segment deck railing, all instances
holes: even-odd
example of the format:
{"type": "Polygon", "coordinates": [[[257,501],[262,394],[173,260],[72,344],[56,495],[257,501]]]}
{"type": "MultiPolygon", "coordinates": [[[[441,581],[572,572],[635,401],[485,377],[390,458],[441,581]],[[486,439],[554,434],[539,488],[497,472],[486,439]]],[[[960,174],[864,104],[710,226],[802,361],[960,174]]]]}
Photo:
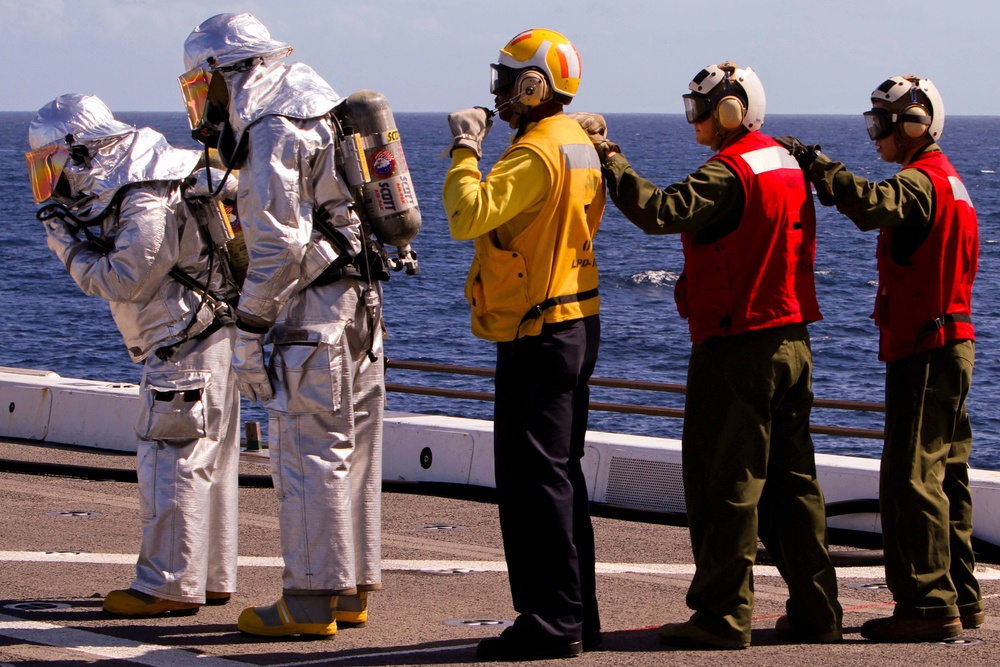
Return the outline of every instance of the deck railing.
{"type": "MultiPolygon", "coordinates": [[[[489,392],[386,382],[386,388],[388,392],[455,399],[462,399],[492,402],[495,396],[489,392]]],[[[387,370],[393,369],[419,372],[451,374],[480,377],[494,377],[494,369],[392,359],[386,359],[387,370]]],[[[590,410],[674,418],[684,418],[684,409],[628,403],[614,403],[591,401],[590,410]]],[[[601,378],[593,377],[589,384],[594,387],[679,394],[686,393],[683,385],[659,382],[601,378]]],[[[810,433],[853,438],[882,439],[884,432],[880,430],[811,424],[810,433]]],[[[814,401],[814,408],[870,412],[885,412],[884,404],[858,401],[821,399],[817,397],[814,401]]]]}

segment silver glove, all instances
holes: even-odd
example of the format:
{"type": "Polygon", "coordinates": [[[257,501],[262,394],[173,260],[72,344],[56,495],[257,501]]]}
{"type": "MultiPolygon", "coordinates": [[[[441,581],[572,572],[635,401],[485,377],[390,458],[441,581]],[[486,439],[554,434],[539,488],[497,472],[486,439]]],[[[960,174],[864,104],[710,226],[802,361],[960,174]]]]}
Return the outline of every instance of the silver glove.
{"type": "Polygon", "coordinates": [[[240,392],[250,401],[256,403],[262,403],[272,399],[273,391],[264,364],[263,340],[265,333],[253,333],[238,329],[233,352],[232,368],[236,377],[236,383],[240,392]]]}
{"type": "Polygon", "coordinates": [[[449,115],[448,120],[453,137],[452,141],[441,154],[442,158],[451,154],[454,149],[460,147],[468,148],[474,151],[478,160],[482,157],[482,143],[493,124],[492,112],[483,107],[475,107],[455,112],[449,115]]]}
{"type": "Polygon", "coordinates": [[[236,200],[238,181],[236,175],[232,173],[225,179],[225,183],[220,190],[220,185],[226,175],[225,171],[214,169],[201,168],[188,177],[184,196],[189,199],[196,198],[226,200],[236,200]],[[209,176],[212,181],[209,185],[209,176]]]}
{"type": "Polygon", "coordinates": [[[82,241],[77,238],[75,230],[71,229],[63,220],[57,217],[51,217],[43,221],[44,226],[47,237],[47,244],[49,248],[60,260],[65,265],[68,259],[71,255],[71,250],[82,241]]]}

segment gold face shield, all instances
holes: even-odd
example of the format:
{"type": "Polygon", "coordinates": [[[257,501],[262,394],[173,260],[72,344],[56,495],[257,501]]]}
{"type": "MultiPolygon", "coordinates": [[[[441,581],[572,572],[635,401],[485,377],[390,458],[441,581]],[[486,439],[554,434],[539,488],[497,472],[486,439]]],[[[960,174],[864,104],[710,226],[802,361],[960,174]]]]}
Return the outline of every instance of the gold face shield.
{"type": "Polygon", "coordinates": [[[35,203],[40,204],[52,197],[62,173],[69,159],[70,155],[67,148],[58,144],[51,144],[41,148],[25,153],[35,203]]]}
{"type": "Polygon", "coordinates": [[[208,103],[211,74],[199,66],[177,77],[191,129],[194,130],[200,126],[205,115],[208,103]]]}

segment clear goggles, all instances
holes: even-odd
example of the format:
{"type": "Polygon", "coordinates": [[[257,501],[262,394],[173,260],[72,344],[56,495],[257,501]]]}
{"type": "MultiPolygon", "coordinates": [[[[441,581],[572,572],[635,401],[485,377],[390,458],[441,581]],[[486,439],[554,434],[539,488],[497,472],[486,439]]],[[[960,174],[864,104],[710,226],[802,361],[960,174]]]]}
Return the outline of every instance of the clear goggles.
{"type": "Polygon", "coordinates": [[[51,198],[63,171],[70,157],[69,150],[65,146],[57,144],[52,144],[25,153],[35,203],[39,204],[51,198]]]}
{"type": "Polygon", "coordinates": [[[703,95],[690,93],[682,96],[684,103],[686,121],[691,124],[703,121],[707,119],[711,113],[712,107],[711,99],[703,95]]]}
{"type": "Polygon", "coordinates": [[[191,129],[193,130],[199,127],[204,117],[208,102],[209,88],[211,74],[199,66],[179,76],[178,81],[191,129]]]}
{"type": "Polygon", "coordinates": [[[905,114],[894,114],[885,108],[874,108],[871,110],[863,113],[866,123],[866,129],[871,140],[877,140],[882,139],[890,135],[896,123],[907,122],[930,126],[932,119],[929,115],[905,114]]]}
{"type": "Polygon", "coordinates": [[[511,87],[516,81],[519,71],[508,66],[497,64],[491,64],[491,81],[490,92],[495,95],[500,93],[511,87]]]}

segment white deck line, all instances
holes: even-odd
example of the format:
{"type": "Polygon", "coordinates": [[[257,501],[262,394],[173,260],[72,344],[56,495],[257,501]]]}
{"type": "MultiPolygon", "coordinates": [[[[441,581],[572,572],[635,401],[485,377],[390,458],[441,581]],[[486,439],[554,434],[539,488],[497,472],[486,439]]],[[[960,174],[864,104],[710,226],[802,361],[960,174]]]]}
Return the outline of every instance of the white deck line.
{"type": "MultiPolygon", "coordinates": [[[[136,554],[58,552],[0,551],[0,562],[71,563],[118,565],[133,565],[137,559],[136,554]]],[[[424,572],[433,573],[457,570],[475,572],[507,572],[504,561],[426,560],[407,560],[387,559],[382,561],[382,570],[389,571],[424,572]]],[[[694,575],[694,564],[634,563],[597,563],[597,574],[629,574],[694,575]]],[[[842,567],[837,567],[838,577],[844,579],[872,579],[883,580],[885,575],[883,567],[842,567]]],[[[240,567],[283,567],[283,562],[280,557],[264,557],[240,556],[238,563],[240,567]]],[[[1000,580],[1000,569],[977,565],[976,575],[979,580],[1000,580]]],[[[779,577],[778,569],[772,566],[756,565],[753,570],[756,576],[779,577]]]]}
{"type": "Polygon", "coordinates": [[[186,650],[137,642],[97,633],[53,624],[26,620],[0,613],[0,635],[25,642],[75,651],[87,656],[117,660],[126,660],[151,667],[240,667],[248,664],[196,653],[186,650]]]}

